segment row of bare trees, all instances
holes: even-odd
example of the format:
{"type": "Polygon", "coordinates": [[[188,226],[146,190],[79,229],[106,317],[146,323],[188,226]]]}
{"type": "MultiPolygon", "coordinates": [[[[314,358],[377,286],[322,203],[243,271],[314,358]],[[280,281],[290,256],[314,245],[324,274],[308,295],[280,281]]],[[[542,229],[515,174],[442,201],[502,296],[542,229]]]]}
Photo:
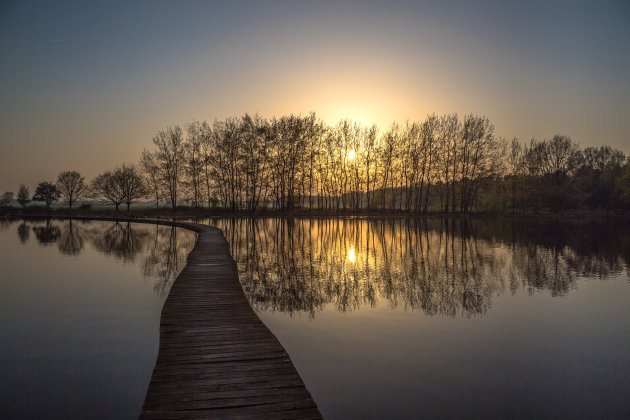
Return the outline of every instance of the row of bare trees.
{"type": "Polygon", "coordinates": [[[313,114],[266,119],[254,114],[209,123],[197,121],[160,130],[153,139],[153,148],[144,150],[138,165],[124,165],[99,175],[89,184],[75,171],[62,172],[55,183],[40,183],[33,199],[49,203],[61,198],[71,207],[79,198],[94,198],[112,203],[115,207],[148,198],[158,207],[164,202],[174,209],[179,205],[220,208],[230,211],[254,212],[259,209],[346,211],[385,211],[462,213],[484,210],[529,210],[592,207],[618,208],[630,206],[630,166],[623,152],[606,147],[581,149],[569,137],[558,135],[549,140],[532,140],[526,145],[515,139],[510,143],[495,135],[492,123],[484,116],[429,115],[423,121],[394,124],[383,132],[375,125],[367,126],[345,119],[330,127],[313,114]]]}
{"type": "MultiPolygon", "coordinates": [[[[122,203],[126,204],[129,211],[131,203],[146,197],[148,190],[143,174],[139,171],[135,165],[123,165],[115,170],[105,172],[95,177],[90,183],[86,183],[85,177],[76,171],[64,171],[59,174],[55,182],[44,181],[39,183],[32,197],[32,201],[42,201],[48,209],[56,200],[61,200],[67,203],[70,209],[78,201],[88,199],[94,199],[106,201],[114,204],[117,211],[122,203]]],[[[25,207],[29,200],[29,192],[27,186],[21,185],[18,195],[19,204],[25,207]]]]}
{"type": "Polygon", "coordinates": [[[143,152],[141,164],[157,204],[161,198],[175,208],[182,199],[196,206],[219,206],[229,210],[253,211],[262,207],[278,209],[378,210],[397,210],[423,212],[432,210],[468,212],[475,205],[480,185],[502,174],[505,142],[494,135],[494,127],[487,118],[467,114],[462,121],[456,114],[441,116],[431,115],[421,122],[408,122],[403,125],[394,124],[382,133],[376,126],[364,127],[349,120],[342,120],[334,126],[327,126],[313,114],[304,116],[292,115],[269,119],[249,115],[213,122],[194,122],[160,131],[153,140],[154,148],[143,152]]]}

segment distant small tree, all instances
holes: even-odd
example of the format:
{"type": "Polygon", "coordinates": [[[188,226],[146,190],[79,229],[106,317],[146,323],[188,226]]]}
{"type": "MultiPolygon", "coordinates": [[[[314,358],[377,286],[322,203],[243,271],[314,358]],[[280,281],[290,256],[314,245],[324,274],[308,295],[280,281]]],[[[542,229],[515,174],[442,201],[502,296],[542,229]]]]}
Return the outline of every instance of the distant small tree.
{"type": "Polygon", "coordinates": [[[30,200],[30,192],[28,188],[23,184],[21,184],[18,191],[17,198],[18,201],[21,206],[24,207],[27,205],[30,200]]]}
{"type": "Polygon", "coordinates": [[[77,171],[64,171],[59,174],[56,185],[59,192],[63,200],[67,202],[70,208],[72,208],[73,203],[83,196],[88,191],[88,186],[85,182],[84,178],[77,171]]]}
{"type": "Polygon", "coordinates": [[[0,200],[0,205],[5,206],[9,205],[13,199],[14,197],[14,193],[12,192],[5,192],[0,200]]]}
{"type": "Polygon", "coordinates": [[[124,165],[115,171],[116,177],[120,183],[120,188],[122,192],[123,200],[127,206],[127,210],[129,211],[131,202],[143,197],[147,194],[147,189],[141,175],[134,165],[128,166],[124,165]]]}
{"type": "Polygon", "coordinates": [[[38,185],[32,198],[32,200],[37,201],[44,201],[48,210],[52,202],[59,199],[60,194],[55,184],[48,182],[42,182],[38,184],[38,185]]]}
{"type": "Polygon", "coordinates": [[[95,198],[101,198],[111,202],[116,206],[116,212],[121,204],[125,202],[129,211],[131,203],[147,194],[147,190],[144,180],[134,165],[129,166],[124,165],[121,167],[97,176],[90,185],[90,195],[95,198]]]}
{"type": "Polygon", "coordinates": [[[125,199],[120,183],[115,173],[109,171],[95,177],[90,186],[90,195],[94,198],[99,198],[114,203],[117,212],[120,205],[125,199]]]}

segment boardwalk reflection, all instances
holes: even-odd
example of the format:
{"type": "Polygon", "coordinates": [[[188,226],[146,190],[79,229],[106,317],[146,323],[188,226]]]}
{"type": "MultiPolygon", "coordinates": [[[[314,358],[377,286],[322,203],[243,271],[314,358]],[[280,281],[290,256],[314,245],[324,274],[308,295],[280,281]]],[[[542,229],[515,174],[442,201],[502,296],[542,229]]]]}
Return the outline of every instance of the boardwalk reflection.
{"type": "Polygon", "coordinates": [[[72,221],[21,221],[17,227],[17,234],[22,244],[28,243],[31,230],[37,242],[43,246],[56,246],[62,255],[79,255],[88,246],[104,254],[112,256],[125,262],[140,260],[144,276],[153,281],[155,293],[163,297],[167,294],[173,281],[186,264],[186,258],[196,242],[196,234],[191,231],[174,227],[128,223],[72,221]]]}
{"type": "Polygon", "coordinates": [[[313,316],[326,305],[331,304],[340,312],[386,304],[421,311],[429,315],[463,316],[468,317],[482,315],[491,307],[493,296],[504,293],[547,291],[554,296],[564,295],[576,286],[578,276],[602,278],[619,273],[627,267],[630,245],[625,226],[606,224],[570,224],[517,222],[513,220],[486,221],[480,220],[426,219],[414,220],[396,219],[374,220],[302,219],[212,219],[209,223],[222,229],[230,243],[232,253],[238,264],[242,286],[255,309],[291,312],[306,312],[313,316]]]}

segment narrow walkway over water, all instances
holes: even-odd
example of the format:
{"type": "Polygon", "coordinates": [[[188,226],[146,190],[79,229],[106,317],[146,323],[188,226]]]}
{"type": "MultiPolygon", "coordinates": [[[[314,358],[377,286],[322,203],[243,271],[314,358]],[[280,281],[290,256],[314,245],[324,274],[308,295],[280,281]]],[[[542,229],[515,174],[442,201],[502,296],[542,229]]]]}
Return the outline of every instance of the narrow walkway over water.
{"type": "MultiPolygon", "coordinates": [[[[188,257],[187,264],[173,284],[161,312],[159,352],[140,416],[141,419],[229,418],[258,418],[291,419],[321,418],[321,414],[283,347],[252,309],[239,282],[236,264],[230,253],[227,241],[219,229],[199,224],[160,220],[104,217],[53,216],[60,219],[93,220],[158,224],[189,229],[198,232],[197,242],[188,257]]],[[[29,219],[44,219],[50,217],[30,215],[29,219]]]]}
{"type": "Polygon", "coordinates": [[[148,419],[160,418],[321,418],[319,411],[284,348],[254,312],[245,296],[238,279],[237,268],[222,232],[215,228],[195,224],[166,222],[175,226],[188,228],[199,232],[195,247],[188,257],[188,263],[173,284],[161,313],[159,352],[140,417],[148,419]]]}

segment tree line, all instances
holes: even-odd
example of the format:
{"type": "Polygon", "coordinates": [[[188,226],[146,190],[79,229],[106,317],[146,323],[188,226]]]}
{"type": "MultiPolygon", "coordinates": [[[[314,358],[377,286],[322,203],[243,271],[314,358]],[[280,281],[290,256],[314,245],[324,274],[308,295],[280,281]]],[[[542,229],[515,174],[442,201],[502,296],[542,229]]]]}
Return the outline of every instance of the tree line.
{"type": "MultiPolygon", "coordinates": [[[[90,183],[86,183],[85,178],[76,171],[64,171],[59,174],[56,181],[52,182],[46,181],[40,182],[31,198],[29,190],[24,184],[20,185],[16,199],[20,205],[24,207],[31,201],[37,201],[44,202],[48,210],[55,201],[61,200],[67,203],[70,210],[78,200],[93,199],[102,200],[112,203],[118,211],[120,205],[124,203],[129,211],[132,202],[135,202],[145,197],[148,191],[144,177],[135,165],[124,165],[112,171],[108,171],[95,177],[90,183]]],[[[4,192],[2,205],[7,205],[13,200],[14,196],[13,192],[4,192]]]]}
{"type": "MultiPolygon", "coordinates": [[[[581,148],[568,137],[560,135],[541,140],[533,139],[527,143],[500,138],[495,134],[493,124],[485,116],[431,115],[418,122],[395,123],[385,130],[344,119],[329,126],[312,113],[307,115],[291,115],[268,119],[248,114],[211,123],[197,121],[157,131],[151,148],[145,149],[137,165],[124,165],[101,174],[89,183],[75,171],[63,171],[55,182],[40,182],[32,199],[49,203],[62,198],[71,208],[78,199],[90,198],[110,202],[116,207],[145,199],[174,208],[183,205],[249,212],[265,209],[269,210],[377,211],[467,213],[473,211],[527,211],[593,208],[617,209],[630,207],[630,162],[623,152],[606,146],[581,148]]],[[[17,200],[24,205],[28,200],[28,189],[21,185],[17,200]]]]}

